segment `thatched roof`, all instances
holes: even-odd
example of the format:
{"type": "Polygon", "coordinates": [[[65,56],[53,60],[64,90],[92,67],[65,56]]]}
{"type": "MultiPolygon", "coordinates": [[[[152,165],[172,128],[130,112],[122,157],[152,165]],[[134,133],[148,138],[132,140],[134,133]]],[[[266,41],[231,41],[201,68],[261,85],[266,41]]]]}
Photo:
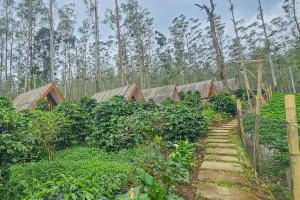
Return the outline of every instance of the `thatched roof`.
{"type": "Polygon", "coordinates": [[[93,98],[98,102],[103,102],[108,100],[114,96],[122,96],[128,100],[137,99],[144,99],[144,97],[140,89],[137,85],[138,84],[132,84],[134,85],[130,85],[114,89],[105,91],[99,93],[95,93],[92,98],[93,98]]]}
{"type": "Polygon", "coordinates": [[[165,86],[154,88],[144,89],[143,92],[146,100],[148,100],[152,99],[158,104],[162,102],[168,98],[169,98],[175,101],[179,101],[180,100],[179,97],[177,87],[176,85],[168,85],[170,86],[165,86]]]}
{"type": "MultiPolygon", "coordinates": [[[[229,79],[227,80],[228,84],[229,90],[234,91],[238,89],[238,84],[236,80],[234,79],[229,79]]],[[[214,83],[216,91],[216,94],[220,94],[223,90],[223,85],[222,81],[218,81],[214,82],[214,83]]]]}
{"type": "Polygon", "coordinates": [[[214,89],[213,80],[208,80],[210,81],[206,81],[194,83],[183,85],[178,87],[178,91],[181,92],[190,92],[199,91],[202,99],[206,99],[213,95],[214,93],[214,89]]]}
{"type": "Polygon", "coordinates": [[[61,103],[64,99],[64,98],[53,83],[51,83],[36,89],[28,91],[17,96],[13,101],[13,105],[16,110],[20,111],[30,109],[34,109],[36,105],[36,103],[39,99],[47,97],[49,95],[51,95],[52,98],[55,102],[57,104],[61,103]]]}

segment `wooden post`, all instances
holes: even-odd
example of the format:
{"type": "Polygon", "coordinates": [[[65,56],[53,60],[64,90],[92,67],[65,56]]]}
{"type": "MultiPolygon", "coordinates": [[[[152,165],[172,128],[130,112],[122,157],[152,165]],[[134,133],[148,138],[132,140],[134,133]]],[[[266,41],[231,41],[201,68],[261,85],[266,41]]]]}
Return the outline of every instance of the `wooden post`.
{"type": "Polygon", "coordinates": [[[249,82],[246,72],[245,64],[243,61],[241,64],[243,72],[244,80],[247,93],[248,102],[250,110],[251,110],[253,109],[250,96],[250,91],[251,91],[249,82]]]}
{"type": "Polygon", "coordinates": [[[237,102],[237,113],[238,119],[239,129],[241,136],[242,141],[245,147],[245,144],[246,146],[245,135],[243,123],[242,108],[240,99],[238,99],[237,102]]]}
{"type": "Polygon", "coordinates": [[[256,115],[255,128],[253,140],[253,155],[254,159],[255,175],[256,179],[257,177],[257,168],[258,170],[257,162],[259,158],[258,157],[259,143],[259,129],[260,113],[262,101],[262,80],[263,70],[262,72],[263,65],[261,61],[258,64],[258,81],[257,86],[256,105],[256,115]]]}
{"type": "Polygon", "coordinates": [[[300,154],[299,147],[298,130],[297,121],[296,108],[296,104],[295,95],[286,95],[285,98],[285,106],[286,116],[288,135],[289,152],[290,156],[291,180],[292,179],[293,190],[294,200],[300,200],[300,154]]]}

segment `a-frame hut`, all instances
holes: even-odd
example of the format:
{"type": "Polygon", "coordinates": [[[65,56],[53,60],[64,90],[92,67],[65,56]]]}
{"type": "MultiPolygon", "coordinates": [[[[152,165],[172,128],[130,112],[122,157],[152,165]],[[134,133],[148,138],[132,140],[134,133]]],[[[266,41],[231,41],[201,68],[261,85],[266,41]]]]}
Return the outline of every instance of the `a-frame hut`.
{"type": "MultiPolygon", "coordinates": [[[[229,90],[232,91],[234,91],[238,89],[239,85],[237,81],[235,80],[237,79],[228,79],[227,81],[229,90]]],[[[223,89],[223,85],[222,81],[218,81],[214,82],[216,93],[216,94],[220,94],[223,91],[224,87],[223,89]]]]}
{"type": "Polygon", "coordinates": [[[176,85],[168,85],[170,86],[165,86],[153,88],[145,89],[143,91],[146,101],[147,100],[153,99],[155,103],[159,104],[168,98],[176,102],[177,102],[180,100],[178,90],[176,85]]]}
{"type": "Polygon", "coordinates": [[[213,85],[213,80],[208,80],[210,81],[205,81],[199,82],[183,85],[178,87],[178,91],[181,92],[190,92],[199,91],[201,95],[201,99],[204,101],[208,100],[208,98],[214,95],[215,91],[214,84],[213,85]]]}
{"type": "Polygon", "coordinates": [[[44,98],[48,100],[49,104],[49,110],[51,110],[56,106],[62,102],[64,101],[64,97],[56,87],[54,83],[51,83],[39,88],[23,93],[19,95],[13,100],[13,104],[14,108],[18,111],[27,110],[33,110],[35,109],[37,105],[36,106],[37,101],[44,98]]]}
{"type": "Polygon", "coordinates": [[[130,100],[143,100],[144,98],[144,96],[141,90],[138,86],[137,84],[133,84],[131,85],[130,85],[114,89],[105,91],[99,93],[95,93],[92,98],[96,100],[98,102],[103,102],[108,100],[114,96],[123,96],[125,99],[130,100]]]}

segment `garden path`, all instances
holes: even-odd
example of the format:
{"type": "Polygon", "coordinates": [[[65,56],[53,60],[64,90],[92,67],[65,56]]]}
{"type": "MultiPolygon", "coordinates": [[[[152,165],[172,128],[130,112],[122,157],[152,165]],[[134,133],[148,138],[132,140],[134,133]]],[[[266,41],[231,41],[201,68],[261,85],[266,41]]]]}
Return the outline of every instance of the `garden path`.
{"type": "Polygon", "coordinates": [[[249,173],[253,175],[253,169],[246,158],[245,152],[240,143],[240,139],[235,130],[237,129],[237,121],[234,120],[218,128],[210,130],[210,131],[206,140],[206,148],[205,155],[198,174],[198,179],[195,187],[196,191],[197,199],[222,200],[252,200],[259,199],[256,190],[251,185],[251,181],[249,181],[249,173]]]}

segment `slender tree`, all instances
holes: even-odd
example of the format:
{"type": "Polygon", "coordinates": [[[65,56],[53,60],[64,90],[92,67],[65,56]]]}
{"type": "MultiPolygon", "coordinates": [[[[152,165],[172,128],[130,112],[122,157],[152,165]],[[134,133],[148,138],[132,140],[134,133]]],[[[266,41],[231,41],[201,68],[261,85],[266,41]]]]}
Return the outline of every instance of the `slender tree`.
{"type": "Polygon", "coordinates": [[[275,72],[271,55],[271,45],[267,31],[266,23],[265,23],[263,11],[262,7],[261,0],[258,0],[259,8],[258,8],[260,20],[261,20],[262,26],[264,32],[265,42],[265,46],[268,54],[268,58],[271,71],[271,72],[273,83],[274,88],[277,88],[277,81],[275,72]]]}
{"type": "Polygon", "coordinates": [[[218,66],[221,72],[221,78],[224,88],[225,91],[228,91],[227,74],[226,76],[225,68],[225,64],[224,57],[223,53],[221,49],[220,42],[218,39],[216,28],[216,24],[215,19],[216,18],[215,13],[215,5],[213,1],[214,0],[210,0],[210,5],[202,4],[204,5],[194,4],[198,7],[206,12],[210,26],[210,30],[213,44],[216,54],[217,58],[218,66]]]}
{"type": "Polygon", "coordinates": [[[50,35],[50,81],[52,82],[56,81],[55,80],[54,76],[55,78],[54,72],[55,68],[54,59],[55,52],[54,45],[54,33],[53,16],[53,4],[55,0],[49,0],[49,13],[50,35]]]}

